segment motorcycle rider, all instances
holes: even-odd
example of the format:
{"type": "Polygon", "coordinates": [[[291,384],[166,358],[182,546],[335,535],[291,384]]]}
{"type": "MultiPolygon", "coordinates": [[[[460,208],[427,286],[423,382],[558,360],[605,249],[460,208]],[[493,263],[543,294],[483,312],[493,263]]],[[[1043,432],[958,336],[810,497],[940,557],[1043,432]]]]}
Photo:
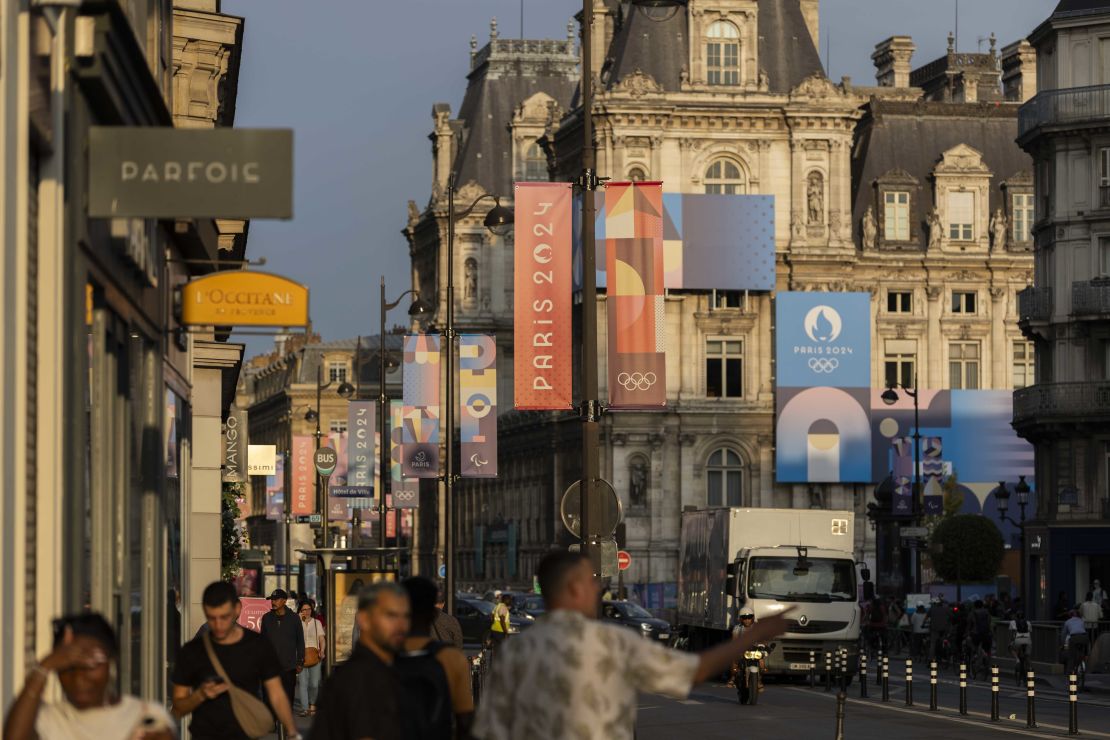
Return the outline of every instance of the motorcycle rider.
{"type": "MultiPolygon", "coordinates": [[[[754,611],[749,607],[743,607],[739,613],[737,622],[732,629],[732,638],[736,639],[743,635],[744,632],[752,627],[756,621],[754,611]]],[[[740,669],[740,661],[733,662],[728,681],[727,686],[731,688],[735,687],[740,669]]],[[[762,680],[762,676],[764,668],[764,662],[761,658],[760,663],[760,667],[758,691],[762,692],[764,688],[762,680]]]]}

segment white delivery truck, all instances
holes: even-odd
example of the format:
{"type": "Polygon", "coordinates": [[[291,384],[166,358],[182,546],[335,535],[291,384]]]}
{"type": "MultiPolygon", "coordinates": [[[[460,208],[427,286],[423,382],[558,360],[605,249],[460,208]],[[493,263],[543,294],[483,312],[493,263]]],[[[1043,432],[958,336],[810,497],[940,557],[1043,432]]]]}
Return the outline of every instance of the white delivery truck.
{"type": "Polygon", "coordinates": [[[808,673],[811,650],[818,654],[818,672],[824,672],[824,653],[847,649],[850,671],[856,672],[861,618],[857,595],[853,511],[780,509],[713,508],[687,511],[682,513],[678,594],[678,624],[686,633],[693,650],[727,639],[742,607],[752,608],[758,620],[796,606],[788,619],[788,632],[775,641],[766,662],[767,673],[775,675],[808,673]]]}

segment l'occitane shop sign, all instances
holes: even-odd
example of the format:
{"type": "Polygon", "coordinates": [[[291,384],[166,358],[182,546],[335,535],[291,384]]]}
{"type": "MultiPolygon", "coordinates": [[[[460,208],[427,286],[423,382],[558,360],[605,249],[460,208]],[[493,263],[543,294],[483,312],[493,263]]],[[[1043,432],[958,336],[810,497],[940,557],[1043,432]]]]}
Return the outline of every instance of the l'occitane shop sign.
{"type": "Polygon", "coordinates": [[[308,322],[308,288],[283,277],[266,273],[246,271],[230,271],[218,273],[191,281],[182,288],[182,307],[181,324],[186,325],[250,326],[281,327],[306,326],[308,322]]]}

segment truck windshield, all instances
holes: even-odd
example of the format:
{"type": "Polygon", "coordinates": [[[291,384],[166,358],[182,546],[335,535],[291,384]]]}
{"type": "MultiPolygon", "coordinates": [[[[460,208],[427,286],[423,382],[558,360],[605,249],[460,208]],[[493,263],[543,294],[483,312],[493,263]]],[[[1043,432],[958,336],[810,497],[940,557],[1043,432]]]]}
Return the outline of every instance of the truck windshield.
{"type": "Polygon", "coordinates": [[[748,577],[748,595],[753,598],[764,598],[782,601],[804,601],[823,602],[856,600],[855,574],[853,561],[846,559],[809,558],[809,573],[795,575],[796,556],[781,557],[755,557],[750,561],[748,577]]]}

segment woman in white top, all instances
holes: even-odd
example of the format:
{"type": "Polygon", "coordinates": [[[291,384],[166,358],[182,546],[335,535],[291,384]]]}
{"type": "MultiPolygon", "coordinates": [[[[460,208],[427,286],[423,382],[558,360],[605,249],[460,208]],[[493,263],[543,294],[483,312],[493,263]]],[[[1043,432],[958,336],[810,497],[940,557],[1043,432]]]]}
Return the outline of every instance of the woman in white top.
{"type": "Polygon", "coordinates": [[[311,601],[301,601],[298,610],[304,632],[305,658],[304,667],[297,677],[297,699],[301,708],[300,716],[314,715],[316,711],[316,704],[320,683],[322,663],[326,654],[326,630],[314,614],[314,607],[311,601]]]}
{"type": "Polygon", "coordinates": [[[173,740],[176,734],[170,718],[164,707],[128,695],[116,696],[112,678],[118,657],[118,643],[112,628],[100,614],[86,613],[55,621],[54,650],[30,671],[22,691],[12,706],[4,726],[3,740],[173,740]],[[64,698],[57,702],[43,703],[42,697],[51,673],[58,677],[64,698]]]}

